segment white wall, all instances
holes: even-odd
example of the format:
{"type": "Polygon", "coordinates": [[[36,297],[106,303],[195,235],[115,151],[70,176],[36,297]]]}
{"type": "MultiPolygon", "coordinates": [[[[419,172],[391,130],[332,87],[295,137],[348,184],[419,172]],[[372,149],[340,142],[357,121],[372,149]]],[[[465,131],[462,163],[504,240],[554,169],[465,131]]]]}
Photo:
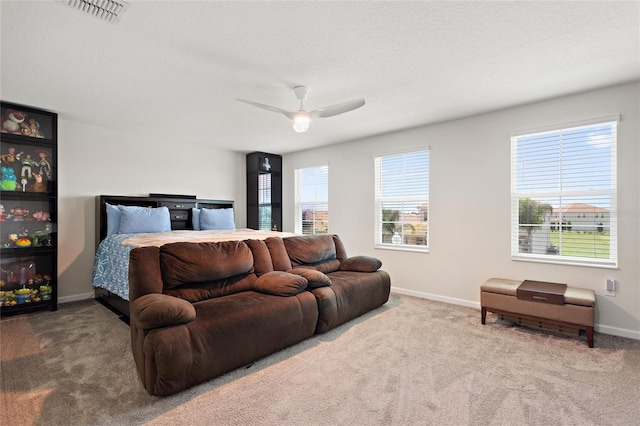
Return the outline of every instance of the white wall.
{"type": "Polygon", "coordinates": [[[178,137],[162,139],[149,136],[130,134],[111,129],[107,129],[67,120],[62,115],[59,119],[58,146],[59,210],[58,236],[59,242],[59,297],[62,302],[82,298],[92,297],[91,276],[95,251],[95,195],[145,196],[151,193],[189,194],[204,198],[236,201],[235,217],[237,226],[244,227],[246,223],[245,203],[245,155],[215,148],[205,144],[196,144],[178,137]]]}
{"type": "Polygon", "coordinates": [[[286,155],[283,160],[284,230],[291,231],[294,227],[294,169],[323,164],[329,164],[329,231],[341,236],[349,253],[379,256],[390,275],[395,291],[479,308],[479,287],[489,277],[499,277],[553,281],[594,290],[597,296],[596,322],[598,331],[640,339],[640,237],[639,226],[640,208],[639,195],[640,181],[639,118],[640,84],[636,83],[581,94],[342,144],[286,155]],[[621,115],[618,131],[618,181],[619,269],[606,269],[511,261],[510,253],[510,132],[616,115],[621,115]],[[425,147],[430,147],[430,250],[428,254],[373,249],[374,218],[373,158],[378,155],[425,147]],[[616,278],[619,288],[616,297],[604,297],[605,278],[616,278]]]}

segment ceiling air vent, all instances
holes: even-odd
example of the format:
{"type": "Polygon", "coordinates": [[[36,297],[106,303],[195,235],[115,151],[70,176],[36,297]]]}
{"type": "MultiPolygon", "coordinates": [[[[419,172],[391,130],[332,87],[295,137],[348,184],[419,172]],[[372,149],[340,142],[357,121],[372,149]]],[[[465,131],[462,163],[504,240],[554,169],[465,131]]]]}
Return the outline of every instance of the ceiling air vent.
{"type": "Polygon", "coordinates": [[[60,2],[107,22],[117,23],[124,12],[125,12],[129,5],[128,3],[120,0],[57,0],[60,2]]]}

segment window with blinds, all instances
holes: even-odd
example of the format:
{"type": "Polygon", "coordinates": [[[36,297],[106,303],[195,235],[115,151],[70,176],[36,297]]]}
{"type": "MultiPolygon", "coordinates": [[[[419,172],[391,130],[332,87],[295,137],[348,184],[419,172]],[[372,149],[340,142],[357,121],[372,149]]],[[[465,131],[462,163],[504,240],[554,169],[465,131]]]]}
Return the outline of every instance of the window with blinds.
{"type": "Polygon", "coordinates": [[[328,221],[329,217],[328,204],[328,165],[305,168],[295,170],[295,200],[296,216],[295,229],[296,233],[307,235],[328,234],[328,221]]]}
{"type": "Polygon", "coordinates": [[[258,198],[259,230],[265,230],[267,231],[272,229],[272,205],[271,194],[272,192],[271,173],[260,173],[258,176],[258,198]]]}
{"type": "Polygon", "coordinates": [[[424,150],[416,151],[378,157],[375,158],[375,244],[379,248],[395,248],[422,251],[427,251],[429,239],[428,226],[429,196],[429,150],[424,150]]]}
{"type": "Polygon", "coordinates": [[[512,257],[521,260],[546,261],[597,266],[617,266],[616,167],[617,117],[597,122],[571,126],[565,128],[511,136],[511,203],[512,257]]]}

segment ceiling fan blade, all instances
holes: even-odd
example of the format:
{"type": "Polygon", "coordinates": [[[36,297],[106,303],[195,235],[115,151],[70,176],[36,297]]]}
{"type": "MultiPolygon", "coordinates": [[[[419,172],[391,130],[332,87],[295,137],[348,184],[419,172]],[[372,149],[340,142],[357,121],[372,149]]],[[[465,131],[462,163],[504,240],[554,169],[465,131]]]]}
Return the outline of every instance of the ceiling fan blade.
{"type": "Polygon", "coordinates": [[[251,101],[236,98],[236,100],[253,106],[273,112],[283,114],[289,118],[292,119],[292,118],[294,114],[295,113],[287,111],[280,108],[264,104],[258,103],[251,101]]]}
{"type": "Polygon", "coordinates": [[[345,113],[356,109],[362,107],[365,103],[364,99],[355,100],[346,102],[322,108],[309,112],[312,117],[322,118],[329,117],[345,113]]]}

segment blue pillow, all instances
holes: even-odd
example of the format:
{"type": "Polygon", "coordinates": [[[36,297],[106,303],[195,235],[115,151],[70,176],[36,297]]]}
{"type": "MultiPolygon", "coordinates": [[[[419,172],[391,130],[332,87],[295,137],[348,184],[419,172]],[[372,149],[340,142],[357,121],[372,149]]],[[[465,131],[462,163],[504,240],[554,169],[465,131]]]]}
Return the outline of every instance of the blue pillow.
{"type": "Polygon", "coordinates": [[[117,206],[121,213],[119,233],[137,233],[160,232],[166,232],[171,231],[170,213],[167,207],[152,208],[132,206],[117,206]]]}
{"type": "Polygon", "coordinates": [[[200,209],[196,208],[192,208],[192,224],[193,230],[200,230],[200,209]]]}
{"type": "Polygon", "coordinates": [[[117,206],[112,205],[108,203],[105,203],[106,207],[107,221],[107,236],[119,233],[121,213],[117,206]]]}
{"type": "Polygon", "coordinates": [[[201,230],[230,230],[235,229],[234,214],[233,208],[217,209],[212,209],[202,208],[199,213],[200,221],[199,225],[201,230]]]}

